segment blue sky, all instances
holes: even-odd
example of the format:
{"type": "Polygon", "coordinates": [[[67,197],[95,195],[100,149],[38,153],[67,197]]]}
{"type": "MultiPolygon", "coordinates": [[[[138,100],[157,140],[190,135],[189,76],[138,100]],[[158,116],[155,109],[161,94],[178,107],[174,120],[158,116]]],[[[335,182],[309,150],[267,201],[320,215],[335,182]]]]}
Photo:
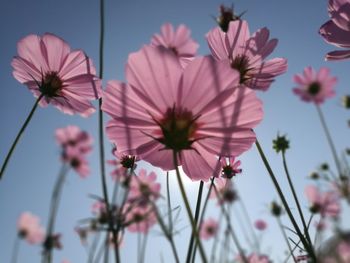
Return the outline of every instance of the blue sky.
{"type": "MultiPolygon", "coordinates": [[[[349,130],[346,123],[350,113],[341,107],[340,96],[349,93],[349,62],[324,62],[324,55],[335,48],[324,42],[317,32],[319,28],[328,18],[326,1],[235,0],[237,12],[248,11],[243,17],[249,21],[251,33],[264,26],[270,28],[271,36],[280,39],[273,56],[288,58],[288,72],[278,78],[269,91],[258,95],[264,102],[264,120],[256,130],[259,139],[288,196],[280,157],[271,149],[272,141],[278,132],[287,134],[291,142],[291,149],[287,155],[296,190],[307,208],[303,195],[304,187],[308,181],[304,178],[320,163],[327,161],[334,167],[328,146],[314,106],[302,102],[292,94],[292,76],[310,65],[317,69],[326,65],[339,80],[336,90],[337,96],[324,104],[323,109],[339,150],[349,144],[349,130]]],[[[75,49],[83,49],[98,65],[99,21],[99,1],[74,0],[30,0],[2,0],[0,6],[0,35],[2,36],[0,54],[1,112],[0,161],[4,158],[13,140],[34,102],[34,98],[29,91],[12,77],[11,60],[16,53],[16,42],[28,34],[53,33],[63,38],[75,49]]],[[[14,237],[17,216],[23,211],[31,211],[39,216],[46,222],[51,191],[60,166],[59,159],[59,149],[54,140],[55,129],[74,123],[94,135],[97,148],[97,113],[88,119],[65,115],[52,107],[38,109],[16,150],[0,185],[0,262],[9,262],[14,237]]],[[[183,22],[191,29],[193,38],[200,44],[199,54],[204,55],[210,53],[204,36],[215,24],[211,16],[217,14],[220,3],[231,5],[230,1],[199,1],[178,0],[118,1],[106,0],[106,23],[104,84],[109,79],[124,80],[124,67],[128,54],[137,50],[149,41],[152,35],[159,31],[164,21],[178,25],[183,22]]],[[[101,195],[97,150],[90,157],[92,173],[88,179],[82,180],[72,171],[65,186],[56,229],[63,233],[64,249],[55,253],[55,263],[67,258],[74,262],[85,262],[86,254],[73,230],[77,221],[90,215],[89,193],[101,195]]],[[[282,255],[280,246],[266,241],[271,240],[281,243],[282,239],[267,211],[267,204],[277,196],[254,147],[241,157],[244,173],[236,179],[236,185],[253,219],[265,218],[271,226],[271,231],[264,236],[263,249],[277,259],[282,255]]],[[[169,246],[156,228],[152,233],[145,262],[160,262],[160,254],[167,258],[170,252],[169,246]]],[[[181,254],[186,254],[188,234],[187,216],[182,208],[179,228],[187,226],[176,239],[181,254]]],[[[136,235],[127,235],[122,256],[125,262],[135,262],[136,235]]],[[[19,262],[37,262],[40,257],[40,249],[22,245],[19,262]]],[[[182,204],[175,178],[172,183],[173,206],[182,204]]],[[[194,206],[198,184],[189,182],[186,186],[194,206]]],[[[160,182],[165,182],[165,175],[159,170],[144,164],[147,169],[158,171],[160,182]]],[[[218,215],[218,210],[213,204],[209,209],[212,215],[218,215]]],[[[106,142],[107,152],[111,149],[110,144],[106,142]]],[[[205,245],[211,247],[210,242],[205,245]]]]}

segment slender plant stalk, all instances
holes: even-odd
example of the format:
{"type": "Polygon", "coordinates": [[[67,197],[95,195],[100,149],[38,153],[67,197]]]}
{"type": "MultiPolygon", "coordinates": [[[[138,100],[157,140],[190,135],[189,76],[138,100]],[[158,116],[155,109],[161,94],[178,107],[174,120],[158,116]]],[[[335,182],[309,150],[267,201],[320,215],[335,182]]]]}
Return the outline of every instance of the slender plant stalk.
{"type": "Polygon", "coordinates": [[[12,254],[11,263],[17,263],[18,254],[19,254],[20,241],[20,237],[17,235],[14,242],[12,254]]]}
{"type": "Polygon", "coordinates": [[[297,262],[290,244],[284,228],[283,227],[282,223],[280,219],[280,217],[276,217],[278,224],[284,239],[287,245],[291,256],[292,256],[293,260],[295,263],[297,262]]]}
{"type": "Polygon", "coordinates": [[[301,218],[304,229],[304,233],[309,243],[311,248],[313,249],[311,240],[306,222],[301,208],[300,203],[297,196],[293,183],[291,179],[287,164],[286,159],[285,153],[286,152],[282,151],[282,156],[284,169],[287,177],[288,182],[292,192],[300,217],[301,218]]]}
{"type": "MultiPolygon", "coordinates": [[[[195,219],[194,217],[195,223],[197,228],[200,229],[200,225],[198,223],[199,216],[200,212],[201,202],[203,190],[204,183],[205,182],[201,181],[200,182],[198,193],[196,206],[195,213],[195,219]]],[[[188,249],[187,255],[186,262],[190,262],[191,257],[193,249],[194,241],[194,231],[192,231],[191,237],[188,249]]]]}
{"type": "Polygon", "coordinates": [[[281,189],[275,176],[263,151],[258,140],[256,140],[256,145],[261,158],[264,164],[277,191],[290,220],[297,234],[303,245],[308,252],[312,260],[312,262],[316,262],[316,258],[313,249],[303,235],[296,221],[295,220],[281,189]]]}
{"type": "Polygon", "coordinates": [[[94,256],[100,239],[100,233],[98,232],[97,231],[93,239],[92,244],[89,250],[88,259],[87,263],[93,263],[94,256]]]}
{"type": "MultiPolygon", "coordinates": [[[[189,203],[187,197],[181,178],[181,176],[178,168],[177,153],[176,151],[173,151],[173,161],[175,168],[178,182],[183,199],[192,228],[192,230],[194,233],[196,241],[197,241],[200,254],[203,263],[207,263],[207,259],[204,250],[200,238],[199,240],[199,235],[197,227],[193,217],[189,203]]],[[[187,261],[187,263],[190,263],[190,261],[187,261]]]]}
{"type": "Polygon", "coordinates": [[[240,199],[238,201],[240,205],[243,212],[243,216],[244,216],[246,221],[248,224],[253,238],[255,243],[256,243],[255,245],[258,251],[260,250],[259,241],[257,236],[252,226],[252,221],[247,210],[242,198],[238,198],[240,199]]]}
{"type": "MultiPolygon", "coordinates": [[[[215,262],[215,258],[217,245],[219,242],[219,231],[215,236],[212,247],[211,251],[210,262],[215,262]]],[[[223,215],[221,210],[219,217],[219,224],[217,225],[221,226],[222,224],[223,215]]],[[[194,260],[191,262],[194,263],[194,260]]]]}
{"type": "Polygon", "coordinates": [[[148,239],[148,233],[146,233],[145,235],[144,233],[144,238],[142,243],[141,252],[141,263],[144,263],[146,251],[146,247],[148,239]]]}
{"type": "Polygon", "coordinates": [[[67,174],[68,174],[69,168],[64,162],[61,167],[60,171],[55,183],[51,198],[49,217],[47,230],[46,232],[46,236],[44,244],[43,261],[48,263],[52,262],[52,256],[53,250],[52,243],[52,239],[54,231],[55,223],[57,215],[62,191],[65,179],[67,174]]]}
{"type": "Polygon", "coordinates": [[[36,110],[39,103],[43,97],[43,94],[41,94],[37,99],[29,114],[26,119],[18,133],[9,151],[1,168],[0,173],[0,181],[2,178],[4,173],[10,159],[18,143],[21,136],[25,130],[33,116],[33,115],[36,110]]]}
{"type": "Polygon", "coordinates": [[[167,196],[168,215],[169,223],[169,232],[171,236],[173,233],[173,220],[172,216],[171,199],[170,195],[169,178],[169,172],[167,172],[166,177],[167,196]]]}
{"type": "Polygon", "coordinates": [[[338,172],[340,178],[342,176],[342,172],[340,163],[335,146],[330,133],[329,129],[327,125],[322,111],[319,105],[316,104],[316,108],[321,122],[323,128],[325,132],[328,143],[331,149],[331,150],[338,172]]]}

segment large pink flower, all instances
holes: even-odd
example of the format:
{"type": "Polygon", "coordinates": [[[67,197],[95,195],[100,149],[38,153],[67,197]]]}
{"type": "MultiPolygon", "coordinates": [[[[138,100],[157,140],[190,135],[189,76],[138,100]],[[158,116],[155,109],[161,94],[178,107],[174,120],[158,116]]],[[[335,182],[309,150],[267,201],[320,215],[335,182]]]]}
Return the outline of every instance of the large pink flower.
{"type": "Polygon", "coordinates": [[[170,23],[165,23],[161,28],[161,34],[156,34],[152,37],[151,41],[151,45],[156,46],[162,46],[174,52],[179,59],[182,66],[185,67],[196,55],[197,50],[199,46],[190,36],[191,32],[186,26],[182,24],[178,26],[178,27],[175,31],[173,27],[170,23]]]}
{"type": "Polygon", "coordinates": [[[223,60],[233,68],[238,70],[240,73],[240,84],[248,87],[254,89],[266,91],[277,76],[286,72],[287,68],[287,60],[283,58],[275,58],[265,61],[275,48],[278,42],[277,38],[269,40],[269,30],[265,28],[260,29],[251,36],[249,30],[248,23],[243,20],[230,21],[228,32],[226,34],[219,26],[207,33],[207,41],[213,56],[218,60],[223,60]]]}
{"type": "Polygon", "coordinates": [[[45,232],[44,228],[40,225],[40,221],[39,217],[36,216],[29,212],[23,212],[19,217],[17,221],[17,227],[18,233],[20,237],[25,239],[28,243],[33,244],[38,244],[44,241],[45,233],[45,232]]]}
{"type": "Polygon", "coordinates": [[[182,68],[173,52],[161,48],[146,46],[142,50],[129,56],[126,71],[127,84],[114,81],[109,82],[104,96],[102,109],[113,118],[107,125],[107,135],[116,144],[120,152],[137,155],[142,159],[165,170],[174,170],[173,152],[180,153],[179,164],[183,166],[184,172],[193,180],[207,180],[213,175],[218,174],[218,160],[215,155],[225,156],[238,155],[249,149],[255,141],[255,135],[252,130],[262,119],[262,103],[251,90],[238,88],[239,74],[224,63],[216,62],[210,57],[195,58],[184,70],[182,68]]]}
{"type": "Polygon", "coordinates": [[[46,33],[42,37],[37,35],[29,35],[19,41],[17,45],[17,49],[18,55],[12,60],[13,74],[18,81],[28,86],[35,97],[43,96],[39,103],[43,108],[50,103],[63,112],[69,114],[73,114],[77,113],[85,117],[93,113],[95,110],[90,101],[99,98],[101,94],[100,82],[95,75],[96,71],[91,61],[82,50],[78,50],[72,51],[67,43],[60,38],[52,34],[46,33]]]}
{"type": "Polygon", "coordinates": [[[339,197],[337,193],[333,191],[324,192],[320,192],[318,188],[312,185],[310,185],[305,188],[305,193],[310,203],[310,210],[315,213],[320,213],[322,217],[326,217],[327,216],[335,218],[336,217],[340,214],[341,210],[339,197]]]}
{"type": "Polygon", "coordinates": [[[324,38],[326,42],[335,46],[343,48],[347,48],[347,50],[341,50],[329,52],[326,56],[326,60],[338,60],[349,59],[350,57],[350,1],[348,0],[329,0],[328,7],[328,11],[331,19],[321,26],[319,31],[320,35],[324,38]]]}
{"type": "Polygon", "coordinates": [[[321,104],[327,99],[333,97],[335,94],[334,87],[337,82],[337,78],[330,75],[328,68],[323,67],[317,72],[311,67],[306,67],[302,74],[298,74],[294,75],[294,81],[298,86],[293,89],[293,92],[297,95],[304,101],[308,102],[312,102],[316,104],[321,104]]]}

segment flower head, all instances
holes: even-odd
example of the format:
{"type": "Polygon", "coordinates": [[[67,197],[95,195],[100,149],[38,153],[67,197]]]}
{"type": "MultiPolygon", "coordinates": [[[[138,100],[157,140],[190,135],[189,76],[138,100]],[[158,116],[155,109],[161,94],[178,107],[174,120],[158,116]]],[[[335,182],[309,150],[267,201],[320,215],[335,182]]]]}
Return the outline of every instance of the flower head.
{"type": "Polygon", "coordinates": [[[124,154],[120,153],[116,148],[112,152],[115,157],[115,159],[111,160],[107,160],[107,163],[113,166],[114,168],[110,175],[111,175],[112,179],[124,184],[128,183],[129,179],[128,172],[129,169],[133,169],[133,171],[136,167],[136,163],[134,162],[139,161],[137,157],[133,155],[124,154]]]}
{"type": "Polygon", "coordinates": [[[231,180],[226,178],[220,177],[221,178],[216,178],[214,179],[214,183],[215,189],[213,189],[210,198],[217,198],[219,206],[220,205],[224,203],[231,203],[237,200],[238,199],[238,195],[235,189],[231,180]]]}
{"type": "Polygon", "coordinates": [[[277,137],[274,141],[273,139],[273,148],[277,153],[281,151],[283,154],[288,148],[289,150],[289,142],[286,138],[286,136],[281,136],[277,135],[277,137]]]}
{"type": "Polygon", "coordinates": [[[95,110],[90,101],[99,98],[101,94],[100,82],[96,76],[96,71],[91,61],[82,50],[78,50],[72,51],[67,43],[60,38],[52,34],[47,33],[42,36],[34,35],[29,35],[20,40],[17,45],[18,55],[12,60],[13,74],[17,80],[28,87],[35,97],[43,97],[39,103],[42,107],[46,107],[50,103],[64,113],[71,114],[79,114],[86,117],[92,114],[95,110]]]}
{"type": "Polygon", "coordinates": [[[222,177],[230,179],[237,174],[242,172],[242,169],[238,167],[241,165],[241,161],[235,161],[235,157],[231,157],[228,159],[228,163],[223,157],[221,160],[220,159],[222,168],[221,173],[222,177]]]}
{"type": "Polygon", "coordinates": [[[260,29],[251,36],[249,30],[247,21],[242,20],[230,21],[227,33],[224,32],[218,27],[210,31],[207,35],[207,40],[210,49],[215,59],[224,61],[234,69],[238,70],[240,74],[240,78],[239,83],[247,87],[254,89],[266,91],[277,76],[286,72],[287,68],[287,60],[283,58],[275,58],[265,61],[266,58],[270,55],[277,45],[277,39],[273,39],[269,40],[269,30],[265,28],[260,29]]]}
{"type": "Polygon", "coordinates": [[[254,224],[255,228],[260,231],[262,231],[266,229],[267,228],[267,224],[266,221],[262,220],[263,219],[259,219],[255,221],[254,224]]]}
{"type": "Polygon", "coordinates": [[[166,48],[172,51],[178,58],[182,66],[185,67],[196,55],[197,50],[199,46],[190,36],[191,32],[186,26],[182,24],[178,26],[178,27],[175,31],[174,27],[169,23],[165,23],[161,28],[161,34],[156,34],[152,37],[151,42],[151,46],[161,46],[166,48]]]}
{"type": "Polygon", "coordinates": [[[127,229],[131,232],[137,232],[146,234],[152,226],[156,224],[157,220],[157,219],[152,206],[134,206],[134,205],[130,203],[126,203],[124,207],[125,222],[127,226],[127,229]]]}
{"type": "Polygon", "coordinates": [[[232,21],[235,21],[240,19],[243,14],[237,15],[234,13],[234,9],[233,4],[231,7],[227,7],[223,5],[220,5],[219,10],[220,14],[216,19],[216,21],[220,27],[223,32],[227,32],[229,27],[229,23],[232,21]]]}
{"type": "Polygon", "coordinates": [[[23,212],[19,217],[17,221],[17,228],[18,234],[21,238],[25,239],[28,243],[33,244],[37,244],[42,243],[45,237],[45,232],[44,228],[40,225],[40,221],[39,217],[36,216],[29,212],[23,212]]]}
{"type": "Polygon", "coordinates": [[[219,229],[219,225],[217,221],[216,220],[212,218],[208,218],[207,220],[204,220],[200,228],[199,233],[200,238],[207,240],[215,236],[216,236],[217,233],[219,229]]]}
{"type": "Polygon", "coordinates": [[[328,68],[322,67],[317,73],[312,67],[306,67],[304,70],[302,75],[298,74],[294,75],[294,81],[298,86],[293,89],[293,91],[296,95],[300,96],[301,100],[308,102],[312,102],[316,104],[321,104],[327,99],[333,97],[335,94],[334,87],[337,82],[337,78],[330,75],[328,68]]]}
{"type": "Polygon", "coordinates": [[[156,47],[145,46],[142,50],[129,56],[126,71],[126,78],[130,84],[125,84],[115,81],[109,82],[104,96],[102,109],[113,118],[107,125],[107,135],[117,146],[121,153],[132,154],[165,170],[174,170],[173,153],[177,154],[179,164],[190,179],[207,181],[212,175],[218,174],[218,161],[215,155],[226,156],[237,156],[250,148],[255,139],[255,135],[252,129],[262,120],[262,104],[253,91],[247,89],[243,90],[237,87],[239,77],[237,72],[228,67],[224,63],[216,62],[210,57],[195,58],[184,70],[180,65],[175,55],[171,51],[156,47]]]}
{"type": "Polygon", "coordinates": [[[328,9],[329,15],[331,19],[321,26],[319,32],[326,42],[335,46],[343,48],[347,48],[347,50],[340,50],[329,52],[326,56],[326,60],[340,60],[349,59],[350,57],[350,1],[346,0],[329,0],[328,9]]]}

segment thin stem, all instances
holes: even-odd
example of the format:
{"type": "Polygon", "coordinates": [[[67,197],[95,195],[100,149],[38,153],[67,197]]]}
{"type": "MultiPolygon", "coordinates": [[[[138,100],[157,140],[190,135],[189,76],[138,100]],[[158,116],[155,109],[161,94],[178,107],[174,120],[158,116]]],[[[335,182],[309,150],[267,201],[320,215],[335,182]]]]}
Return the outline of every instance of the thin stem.
{"type": "Polygon", "coordinates": [[[93,261],[96,250],[97,247],[100,239],[100,234],[101,233],[97,232],[94,237],[92,244],[89,250],[88,261],[86,262],[90,263],[94,262],[93,261]]]}
{"type": "Polygon", "coordinates": [[[248,224],[252,235],[255,243],[256,243],[255,245],[258,251],[260,251],[259,241],[257,236],[252,226],[252,221],[247,210],[242,198],[238,198],[240,199],[238,201],[241,207],[243,212],[243,216],[244,216],[246,221],[248,224]]]}
{"type": "Polygon", "coordinates": [[[45,95],[41,94],[37,99],[29,114],[26,119],[18,133],[9,151],[1,168],[0,173],[0,181],[2,178],[8,163],[16,147],[21,136],[25,130],[31,119],[40,101],[43,97],[45,95]]]}
{"type": "MultiPolygon", "coordinates": [[[[219,242],[219,234],[220,234],[218,230],[217,234],[216,234],[214,239],[212,248],[211,253],[210,262],[215,262],[215,258],[217,245],[219,242]]],[[[219,224],[217,225],[221,226],[222,224],[222,219],[223,219],[222,215],[222,211],[221,210],[219,217],[219,224]]],[[[194,262],[195,261],[191,262],[194,263],[194,262]]]]}
{"type": "Polygon", "coordinates": [[[338,171],[339,176],[340,178],[342,174],[341,167],[338,157],[336,149],[331,136],[329,129],[327,125],[322,111],[319,105],[316,104],[316,108],[322,125],[325,132],[328,143],[331,149],[334,160],[338,171]]]}
{"type": "Polygon", "coordinates": [[[110,234],[109,236],[110,232],[108,231],[107,230],[105,240],[104,245],[105,243],[104,250],[104,261],[102,262],[107,263],[109,262],[109,246],[110,234]]]}
{"type": "Polygon", "coordinates": [[[288,247],[290,253],[293,258],[293,259],[295,263],[297,262],[293,253],[293,251],[288,240],[288,238],[284,229],[282,223],[280,219],[280,217],[276,217],[279,227],[282,233],[284,239],[288,247]]]}
{"type": "Polygon", "coordinates": [[[145,235],[144,233],[144,238],[142,243],[141,254],[141,263],[144,263],[146,251],[146,247],[148,239],[148,233],[146,233],[145,235]]]}
{"type": "Polygon", "coordinates": [[[284,196],[282,191],[274,174],[264,153],[260,145],[258,140],[256,140],[256,145],[261,158],[263,162],[278,193],[280,197],[284,207],[293,226],[303,245],[308,252],[312,260],[312,262],[316,262],[316,258],[313,250],[310,246],[308,242],[303,235],[296,221],[295,220],[293,215],[284,196]]]}
{"type": "MultiPolygon", "coordinates": [[[[187,197],[181,178],[181,176],[178,168],[177,153],[176,151],[173,151],[173,161],[175,168],[178,182],[183,199],[192,228],[192,232],[194,230],[195,238],[198,244],[199,250],[202,260],[203,263],[206,263],[207,261],[205,253],[200,238],[199,240],[198,230],[192,214],[190,206],[187,197]]],[[[189,261],[186,262],[189,263],[189,261]]]]}
{"type": "Polygon", "coordinates": [[[301,208],[300,203],[297,196],[293,183],[290,176],[286,160],[285,151],[282,151],[282,156],[284,169],[287,177],[288,183],[291,189],[295,203],[296,203],[297,207],[304,229],[304,233],[309,243],[311,248],[313,249],[311,240],[306,222],[301,208]]]}
{"type": "Polygon", "coordinates": [[[170,195],[169,178],[169,172],[167,172],[166,179],[167,195],[168,214],[169,222],[169,230],[171,236],[173,232],[173,222],[172,213],[171,202],[170,195]]]}
{"type": "Polygon", "coordinates": [[[15,239],[13,247],[12,256],[11,263],[17,263],[18,253],[19,255],[20,239],[18,235],[17,235],[15,239]]]}
{"type": "Polygon", "coordinates": [[[68,173],[70,167],[63,163],[58,176],[55,183],[51,198],[49,218],[48,225],[46,233],[46,238],[44,244],[43,243],[44,246],[43,261],[48,263],[52,262],[52,258],[53,248],[52,240],[54,231],[55,223],[57,215],[63,187],[66,176],[68,173]]]}
{"type": "MultiPolygon", "coordinates": [[[[198,193],[196,206],[195,213],[195,218],[194,218],[196,226],[197,228],[199,216],[200,212],[201,202],[203,189],[204,183],[205,182],[201,181],[200,182],[198,193]]],[[[192,231],[191,237],[188,249],[187,255],[186,262],[190,262],[191,257],[194,243],[194,231],[192,231]]],[[[200,228],[200,224],[198,228],[198,229],[200,228]]]]}

